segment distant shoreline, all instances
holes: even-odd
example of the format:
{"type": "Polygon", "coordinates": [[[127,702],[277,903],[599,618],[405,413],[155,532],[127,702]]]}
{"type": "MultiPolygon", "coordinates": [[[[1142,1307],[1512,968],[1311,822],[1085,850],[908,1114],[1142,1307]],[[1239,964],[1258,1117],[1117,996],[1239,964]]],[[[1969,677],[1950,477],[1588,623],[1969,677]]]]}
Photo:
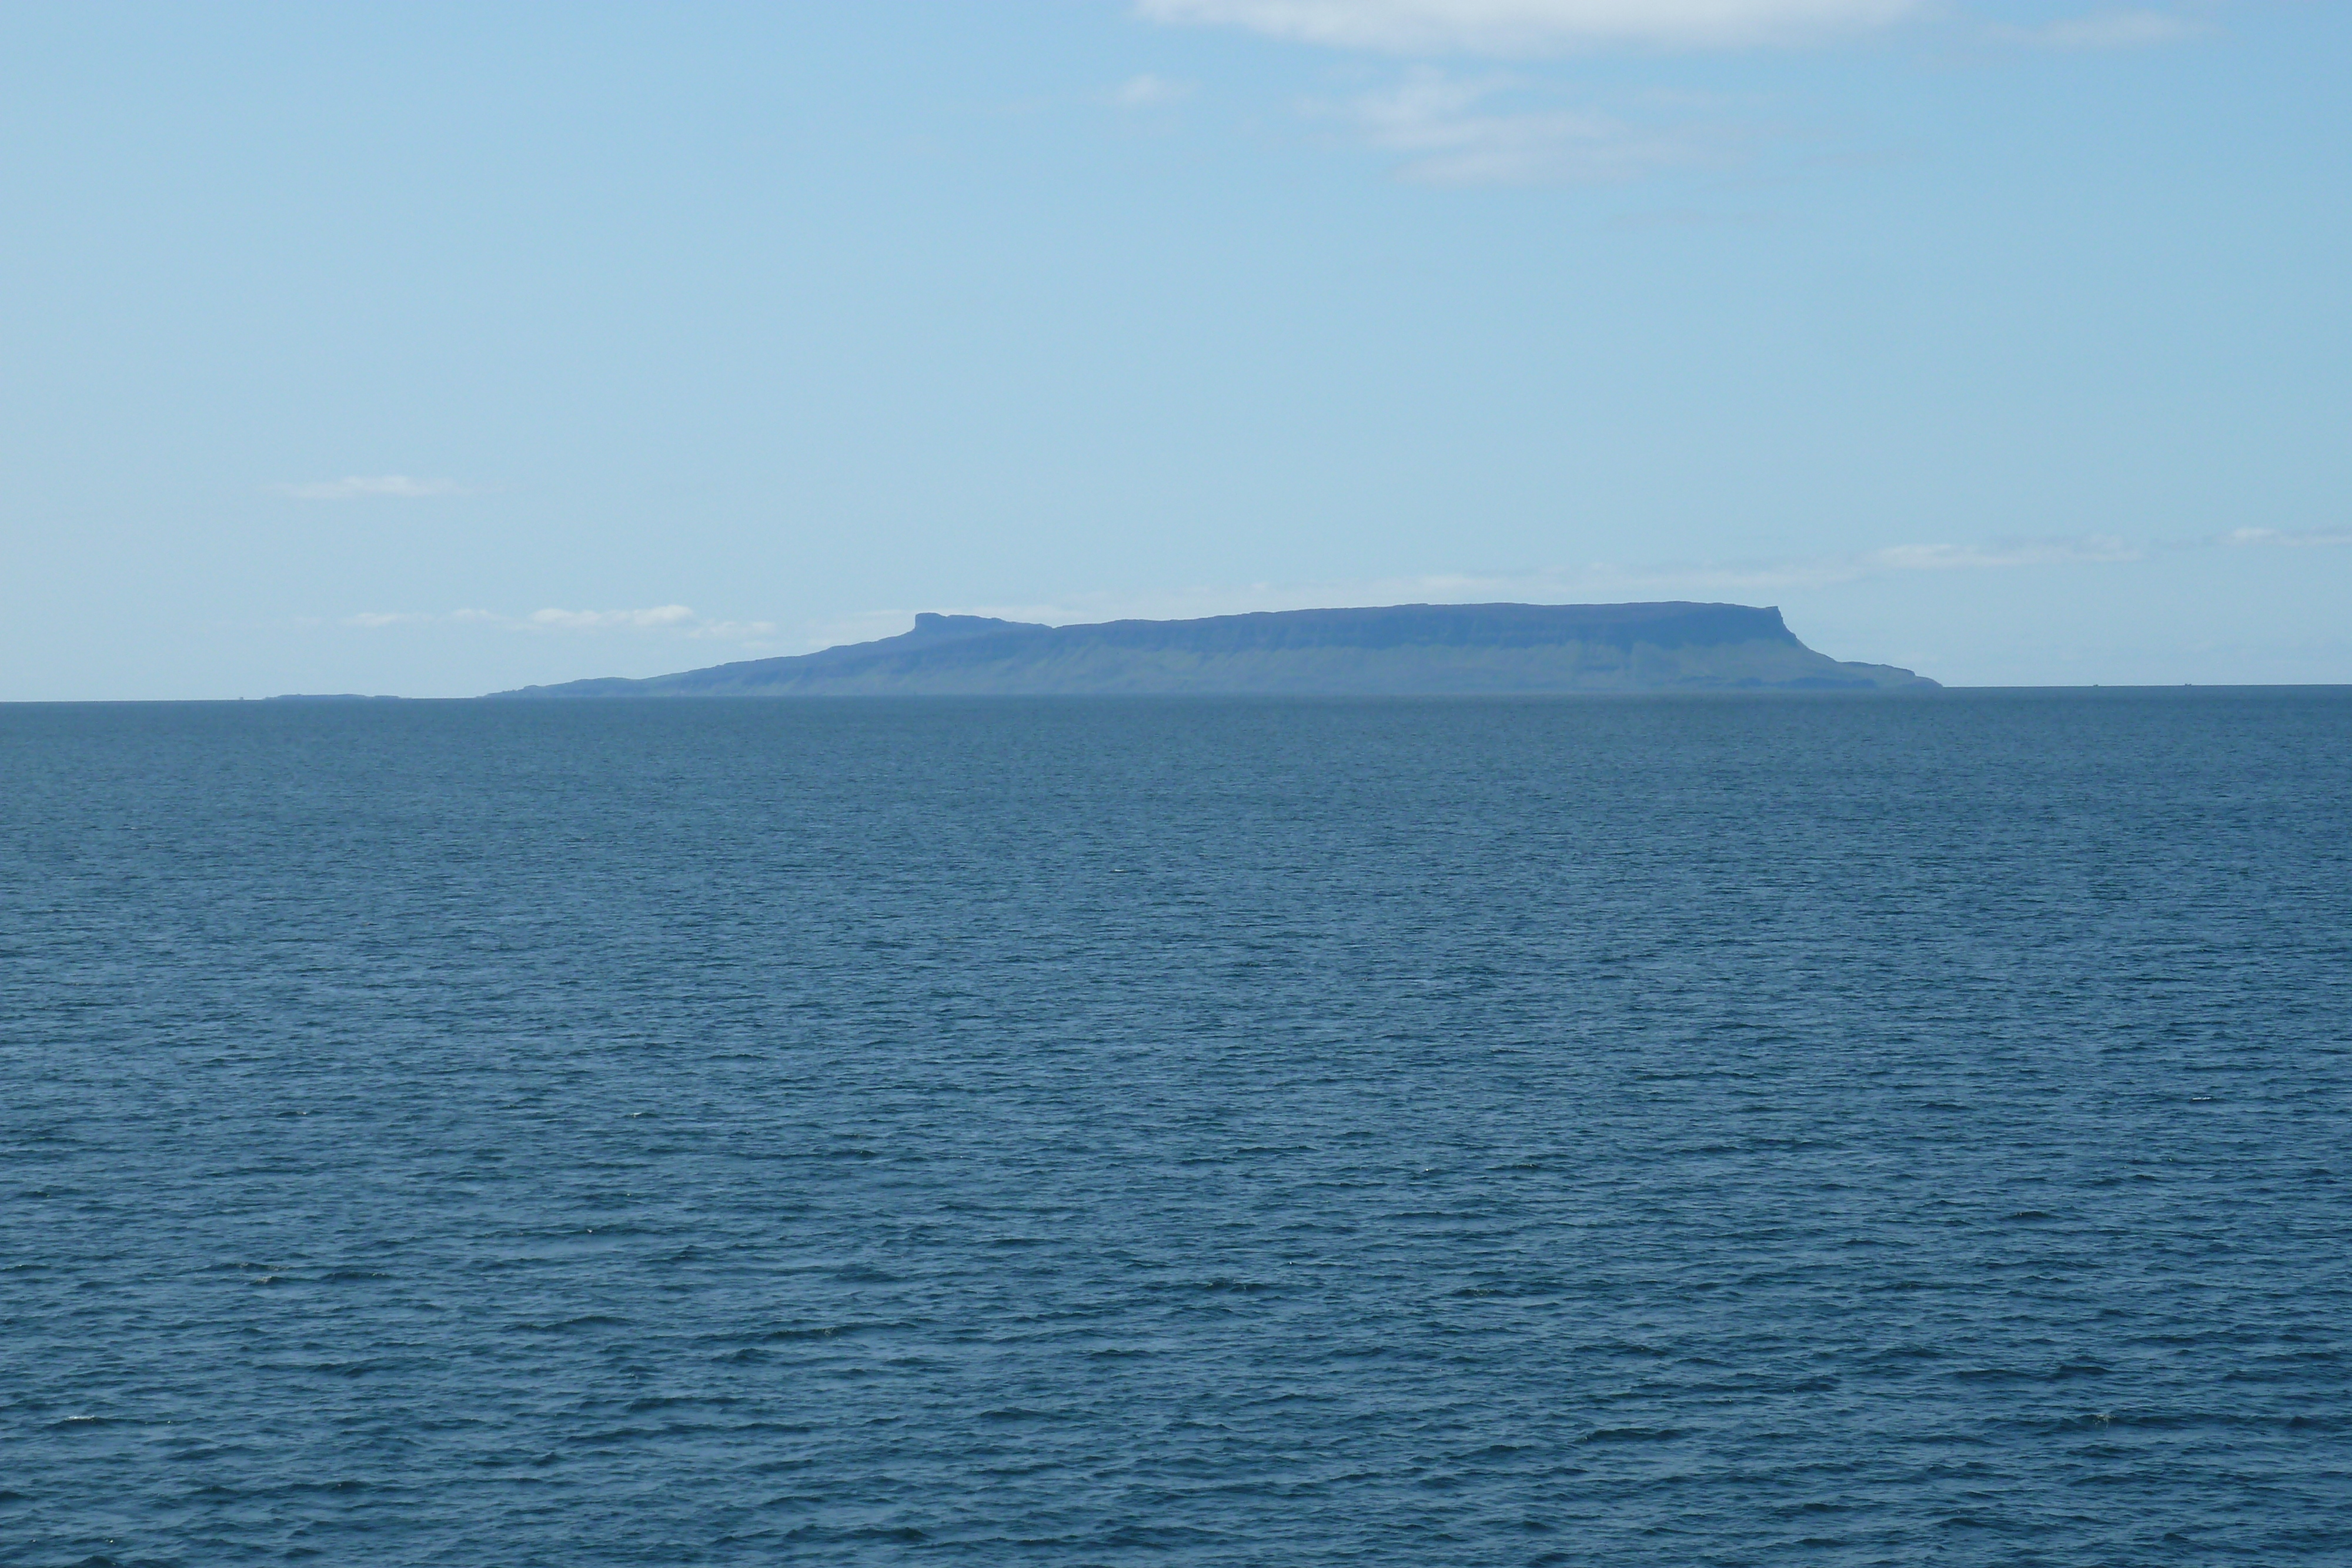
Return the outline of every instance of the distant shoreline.
{"type": "MultiPolygon", "coordinates": [[[[1801,700],[1968,699],[1993,696],[2042,697],[2088,696],[2143,698],[2195,695],[2242,696],[2332,694],[2352,696],[2352,682],[2200,683],[2161,685],[1949,685],[1887,691],[1801,691],[1553,692],[1432,694],[961,694],[932,696],[905,694],[862,696],[810,696],[798,699],[803,706],[859,703],[1006,703],[1025,701],[1187,703],[1255,701],[1309,703],[1341,702],[1530,702],[1563,699],[1631,701],[1659,699],[1801,700]]],[[[257,697],[195,697],[27,698],[0,699],[0,710],[58,707],[238,706],[283,709],[450,706],[470,707],[502,700],[477,695],[424,696],[287,694],[257,697]]],[[[710,702],[772,703],[786,699],[752,694],[727,694],[702,699],[710,702]]]]}

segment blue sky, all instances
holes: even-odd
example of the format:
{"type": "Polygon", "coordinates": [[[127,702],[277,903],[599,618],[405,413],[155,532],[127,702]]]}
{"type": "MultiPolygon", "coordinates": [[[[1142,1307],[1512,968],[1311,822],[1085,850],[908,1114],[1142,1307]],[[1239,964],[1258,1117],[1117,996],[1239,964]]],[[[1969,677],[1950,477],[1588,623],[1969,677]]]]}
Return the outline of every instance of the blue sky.
{"type": "Polygon", "coordinates": [[[238,696],[299,690],[456,695],[576,676],[652,673],[891,632],[928,608],[1058,621],[1406,601],[1699,599],[1778,605],[1814,647],[1971,684],[2352,681],[2351,7],[2313,0],[2041,4],[1969,0],[1014,0],[857,5],[0,5],[0,698],[238,696]]]}

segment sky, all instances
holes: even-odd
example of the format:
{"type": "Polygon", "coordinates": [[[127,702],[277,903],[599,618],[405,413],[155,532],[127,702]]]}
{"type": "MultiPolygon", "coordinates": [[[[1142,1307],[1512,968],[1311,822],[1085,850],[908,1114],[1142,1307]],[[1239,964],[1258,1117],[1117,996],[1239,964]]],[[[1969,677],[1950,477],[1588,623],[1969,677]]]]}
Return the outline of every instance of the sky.
{"type": "Polygon", "coordinates": [[[648,674],[898,632],[923,609],[1057,622],[1409,601],[1696,600],[1777,605],[1811,646],[1968,685],[2352,682],[2352,6],[2322,0],[1062,0],[911,4],[0,4],[0,699],[227,698],[306,691],[457,695],[583,676],[648,674]]]}

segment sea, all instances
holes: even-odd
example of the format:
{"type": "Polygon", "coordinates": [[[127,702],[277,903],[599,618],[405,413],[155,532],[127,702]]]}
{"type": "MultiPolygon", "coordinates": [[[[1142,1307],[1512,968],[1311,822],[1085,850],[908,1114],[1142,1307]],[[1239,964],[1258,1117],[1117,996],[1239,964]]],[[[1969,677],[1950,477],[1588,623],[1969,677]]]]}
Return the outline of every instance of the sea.
{"type": "Polygon", "coordinates": [[[1181,1565],[2285,1564],[2352,1563],[2352,688],[1419,700],[1088,699],[18,705],[0,708],[0,1564],[1181,1565]]]}

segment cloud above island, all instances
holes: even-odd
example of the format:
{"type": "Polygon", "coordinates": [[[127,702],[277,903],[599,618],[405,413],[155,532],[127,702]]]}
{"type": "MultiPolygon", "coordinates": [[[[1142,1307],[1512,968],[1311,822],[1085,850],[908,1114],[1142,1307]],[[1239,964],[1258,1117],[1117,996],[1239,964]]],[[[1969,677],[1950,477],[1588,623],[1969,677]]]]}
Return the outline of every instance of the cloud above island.
{"type": "Polygon", "coordinates": [[[1443,185],[1586,183],[1625,181],[1671,168],[1729,162],[1737,154],[1740,138],[1722,127],[1647,125],[1591,107],[1564,105],[1529,98],[1528,84],[1512,76],[1464,79],[1423,67],[1395,86],[1359,95],[1343,105],[1315,110],[1348,124],[1373,149],[1404,155],[1395,177],[1410,182],[1443,185]]]}
{"type": "Polygon", "coordinates": [[[1990,30],[1994,41],[2045,49],[2084,51],[2145,48],[2177,42],[2195,37],[2205,29],[2192,20],[2171,13],[2145,10],[2108,10],[2034,26],[1999,25],[1990,30]]]}
{"type": "Polygon", "coordinates": [[[1608,44],[1707,48],[1803,41],[1889,25],[1920,13],[1919,0],[1136,0],[1137,15],[1164,24],[1232,26],[1278,37],[1344,48],[1422,57],[1444,54],[1537,55],[1608,44]]]}
{"type": "MultiPolygon", "coordinates": [[[[1312,47],[1397,57],[1406,63],[1387,85],[1378,86],[1379,67],[1347,66],[1359,86],[1344,101],[1308,96],[1295,106],[1306,120],[1345,127],[1358,145],[1396,157],[1394,176],[1407,183],[1454,186],[1614,183],[1683,172],[1722,173],[1757,162],[1773,146],[1801,138],[1788,103],[1725,99],[1714,93],[1605,87],[1592,73],[1538,62],[1615,48],[1651,55],[1850,43],[1902,29],[1963,47],[2077,53],[2148,47],[2207,31],[2193,15],[2164,9],[2106,9],[2029,23],[1985,17],[1960,0],[1133,0],[1133,15],[1160,25],[1233,28],[1312,47]],[[1515,76],[1474,74],[1443,68],[1465,57],[1517,60],[1515,76]]],[[[1150,75],[1135,78],[1115,99],[1131,107],[1167,101],[1173,86],[1150,75]]]]}
{"type": "Polygon", "coordinates": [[[603,611],[549,607],[520,616],[471,608],[442,612],[363,612],[336,618],[335,624],[358,630],[425,625],[472,625],[542,633],[660,633],[685,639],[759,644],[776,632],[775,623],[764,621],[730,621],[705,617],[686,605],[672,603],[639,609],[603,611]]]}
{"type": "Polygon", "coordinates": [[[270,486],[273,491],[297,499],[335,501],[376,497],[415,499],[470,494],[468,488],[452,480],[418,478],[400,474],[369,476],[348,476],[334,480],[281,484],[270,486]]]}
{"type": "Polygon", "coordinates": [[[1106,101],[1118,108],[1129,110],[1141,110],[1168,107],[1182,102],[1193,94],[1196,86],[1192,82],[1171,79],[1147,72],[1129,78],[1106,95],[1106,101]]]}
{"type": "MultiPolygon", "coordinates": [[[[1165,25],[1233,26],[1278,38],[1349,50],[1424,58],[1451,55],[1527,57],[1614,46],[1673,49],[1714,49],[1830,42],[1916,21],[1972,26],[1965,13],[1937,0],[1134,0],[1137,16],[1165,25]]],[[[2206,31],[2200,20],[2175,10],[2140,8],[2105,8],[2030,25],[2005,21],[1972,24],[1995,42],[2062,50],[2129,49],[2175,42],[2206,31]]]]}
{"type": "Polygon", "coordinates": [[[2306,548],[2352,545],[2352,528],[2327,528],[2295,530],[2282,530],[2266,528],[2239,528],[2224,537],[2222,542],[2238,548],[2257,547],[2306,548]]]}

